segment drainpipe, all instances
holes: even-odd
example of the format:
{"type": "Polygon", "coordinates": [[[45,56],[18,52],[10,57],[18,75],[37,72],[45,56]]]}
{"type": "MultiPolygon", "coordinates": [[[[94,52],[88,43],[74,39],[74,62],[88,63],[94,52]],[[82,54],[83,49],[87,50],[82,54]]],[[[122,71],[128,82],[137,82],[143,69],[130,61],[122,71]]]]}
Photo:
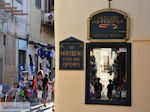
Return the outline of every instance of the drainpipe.
{"type": "Polygon", "coordinates": [[[3,77],[2,82],[3,86],[4,84],[5,80],[4,82],[5,78],[5,51],[6,39],[6,35],[4,35],[3,42],[3,77]]]}

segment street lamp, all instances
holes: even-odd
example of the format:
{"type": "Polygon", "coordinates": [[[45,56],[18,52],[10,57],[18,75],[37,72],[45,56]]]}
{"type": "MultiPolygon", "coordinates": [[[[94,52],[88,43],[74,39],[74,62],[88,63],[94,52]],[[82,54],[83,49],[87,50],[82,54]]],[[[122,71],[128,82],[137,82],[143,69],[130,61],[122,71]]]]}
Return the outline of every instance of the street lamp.
{"type": "Polygon", "coordinates": [[[3,73],[2,82],[3,86],[4,84],[5,80],[4,82],[5,78],[5,51],[6,39],[6,35],[4,35],[3,40],[3,73]]]}

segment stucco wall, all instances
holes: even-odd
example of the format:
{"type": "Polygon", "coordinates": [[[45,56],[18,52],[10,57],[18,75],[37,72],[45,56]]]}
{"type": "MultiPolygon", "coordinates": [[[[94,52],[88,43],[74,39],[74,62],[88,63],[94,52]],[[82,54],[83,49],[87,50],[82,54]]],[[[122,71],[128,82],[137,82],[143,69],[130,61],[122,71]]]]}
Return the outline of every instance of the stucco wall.
{"type": "Polygon", "coordinates": [[[41,0],[41,9],[38,9],[35,5],[35,0],[31,0],[30,3],[30,17],[29,30],[29,34],[31,39],[32,37],[32,40],[36,40],[47,43],[54,45],[54,36],[53,32],[49,27],[43,26],[41,24],[42,11],[44,11],[44,0],[41,0]]]}
{"type": "Polygon", "coordinates": [[[13,37],[6,36],[6,44],[5,48],[6,46],[5,51],[5,73],[4,80],[4,84],[9,85],[13,85],[17,76],[16,67],[16,39],[13,37]]]}
{"type": "Polygon", "coordinates": [[[87,42],[87,19],[89,15],[93,12],[101,9],[108,8],[108,4],[107,0],[55,0],[55,33],[56,41],[55,39],[56,51],[56,83],[55,104],[56,112],[149,112],[150,110],[150,102],[149,104],[150,96],[149,81],[150,77],[149,72],[149,67],[150,59],[149,61],[150,53],[149,51],[150,47],[150,33],[149,28],[150,24],[149,20],[150,16],[149,12],[150,8],[149,9],[150,0],[113,0],[112,4],[112,8],[118,9],[126,12],[130,17],[131,21],[130,38],[129,42],[133,43],[132,44],[132,78],[131,82],[132,82],[132,107],[118,106],[92,105],[85,105],[85,69],[82,71],[59,71],[59,42],[71,36],[78,38],[86,43],[87,42]]]}

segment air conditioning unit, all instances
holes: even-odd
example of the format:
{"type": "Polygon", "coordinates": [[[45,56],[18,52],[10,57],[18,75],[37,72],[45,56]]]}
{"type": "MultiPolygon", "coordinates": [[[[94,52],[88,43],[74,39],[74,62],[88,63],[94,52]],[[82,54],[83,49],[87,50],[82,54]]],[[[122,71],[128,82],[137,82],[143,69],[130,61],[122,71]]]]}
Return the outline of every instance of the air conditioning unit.
{"type": "Polygon", "coordinates": [[[44,16],[44,24],[48,24],[49,23],[54,24],[54,11],[49,12],[51,13],[45,13],[44,16]]]}

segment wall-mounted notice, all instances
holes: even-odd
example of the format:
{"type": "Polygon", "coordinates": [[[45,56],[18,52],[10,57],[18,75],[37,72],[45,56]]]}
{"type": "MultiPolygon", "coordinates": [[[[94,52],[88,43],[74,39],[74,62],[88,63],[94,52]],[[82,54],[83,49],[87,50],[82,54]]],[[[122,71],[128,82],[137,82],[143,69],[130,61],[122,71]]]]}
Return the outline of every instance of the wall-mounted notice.
{"type": "Polygon", "coordinates": [[[104,10],[97,11],[91,14],[88,20],[88,40],[96,40],[93,42],[100,41],[119,41],[119,40],[121,41],[129,39],[129,18],[126,13],[123,12],[118,10],[112,9],[102,9],[104,10]]]}
{"type": "Polygon", "coordinates": [[[71,37],[67,39],[60,42],[60,52],[59,56],[60,54],[59,63],[59,69],[62,70],[83,70],[83,65],[85,64],[83,64],[84,48],[84,42],[81,41],[73,37],[71,37]]]}

